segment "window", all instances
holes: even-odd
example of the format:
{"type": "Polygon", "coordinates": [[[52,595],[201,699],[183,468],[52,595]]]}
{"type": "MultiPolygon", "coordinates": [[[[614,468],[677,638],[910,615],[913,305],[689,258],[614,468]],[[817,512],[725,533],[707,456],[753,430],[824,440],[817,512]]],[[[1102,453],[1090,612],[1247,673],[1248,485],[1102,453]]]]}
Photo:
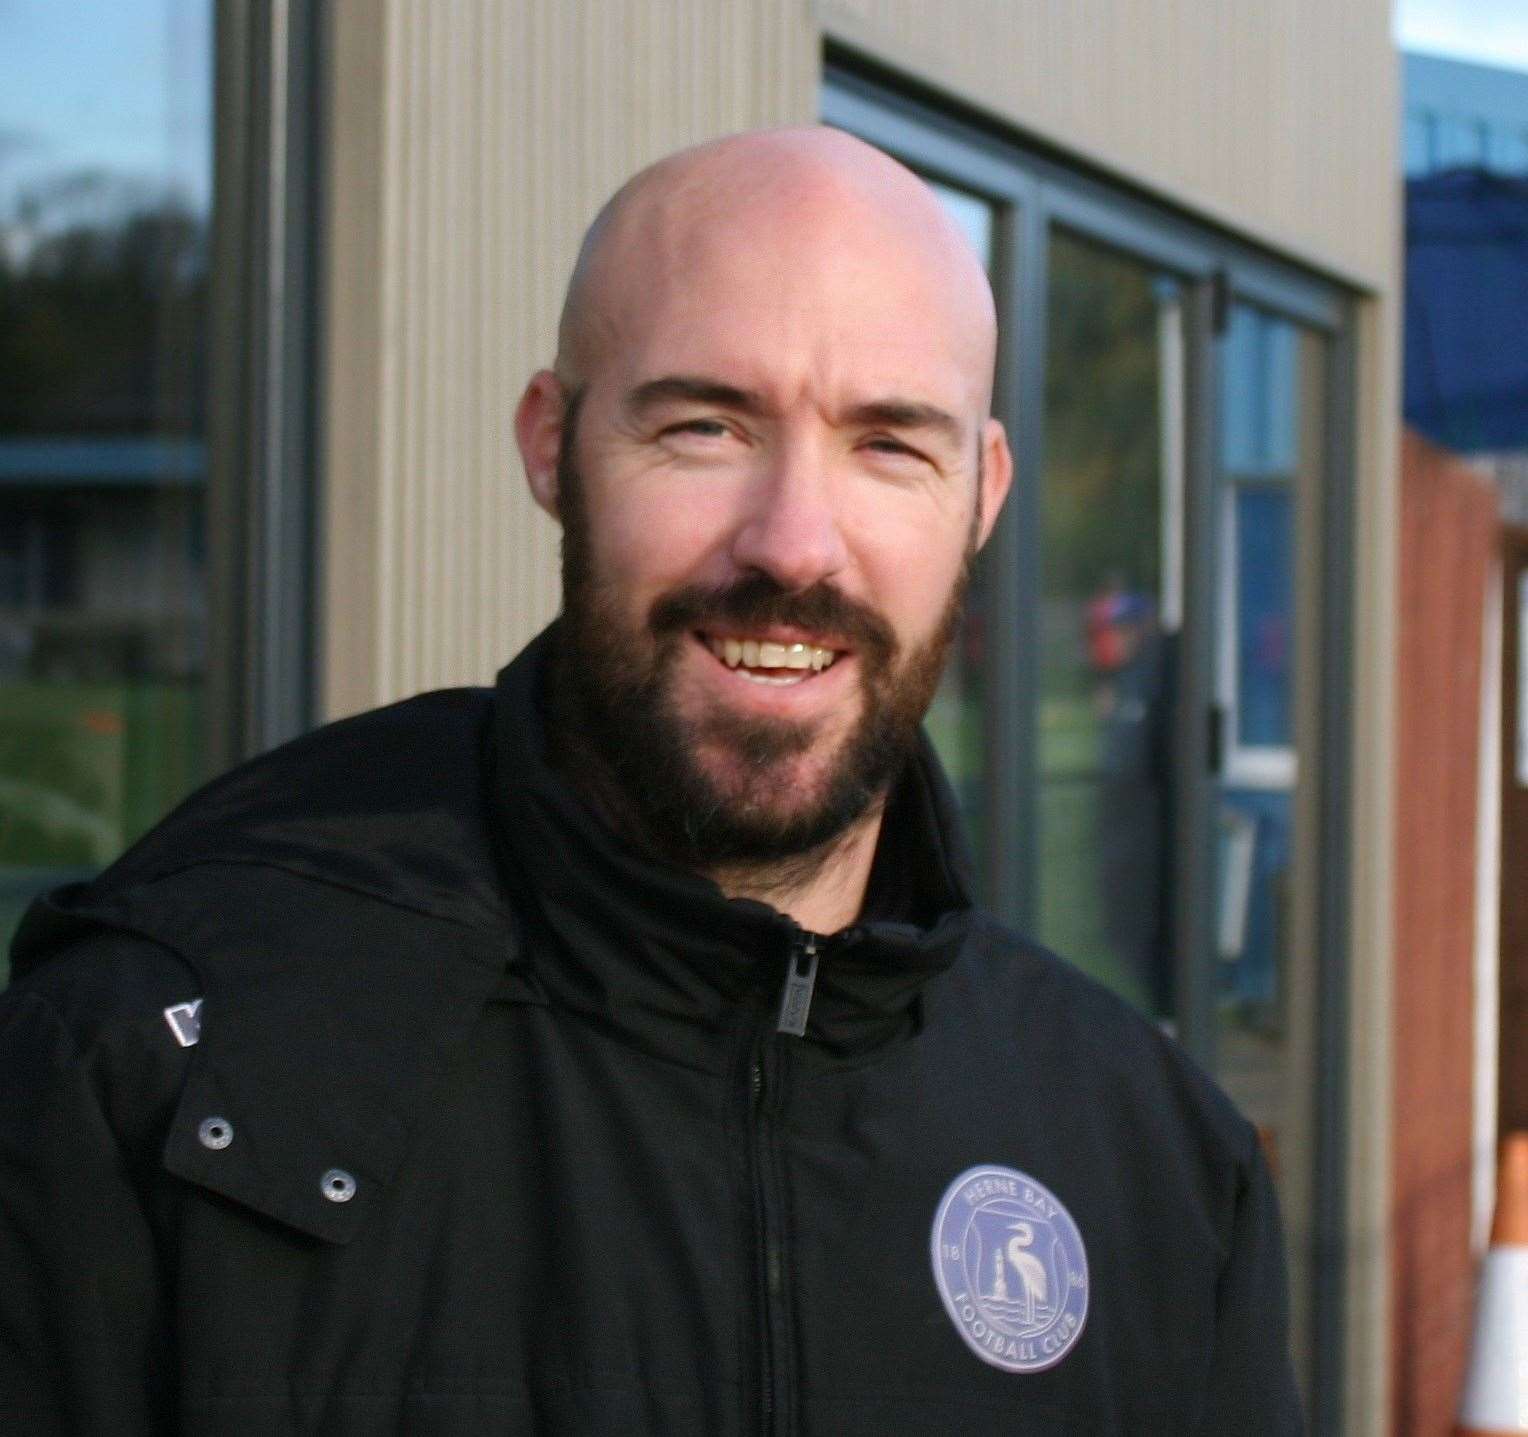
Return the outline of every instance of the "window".
{"type": "Polygon", "coordinates": [[[156,4],[10,7],[0,17],[6,83],[0,87],[0,262],[0,571],[0,936],[3,945],[34,892],[108,862],[202,776],[206,658],[206,391],[212,168],[212,6],[163,0],[156,4]]]}
{"type": "Polygon", "coordinates": [[[312,470],[310,372],[314,320],[311,71],[318,38],[316,5],[296,0],[269,7],[214,6],[211,0],[62,0],[0,10],[0,571],[0,954],[31,897],[54,884],[96,872],[214,769],[302,729],[309,718],[312,470]]]}

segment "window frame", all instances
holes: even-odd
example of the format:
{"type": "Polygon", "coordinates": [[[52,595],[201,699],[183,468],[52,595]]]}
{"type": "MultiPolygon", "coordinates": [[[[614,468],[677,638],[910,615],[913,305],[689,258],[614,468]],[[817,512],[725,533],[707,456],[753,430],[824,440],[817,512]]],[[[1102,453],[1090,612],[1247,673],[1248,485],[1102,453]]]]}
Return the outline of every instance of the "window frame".
{"type": "Polygon", "coordinates": [[[208,410],[209,556],[208,758],[212,773],[306,731],[316,719],[318,554],[321,295],[323,86],[328,60],[325,0],[269,0],[264,5],[216,5],[210,393],[208,410]]]}

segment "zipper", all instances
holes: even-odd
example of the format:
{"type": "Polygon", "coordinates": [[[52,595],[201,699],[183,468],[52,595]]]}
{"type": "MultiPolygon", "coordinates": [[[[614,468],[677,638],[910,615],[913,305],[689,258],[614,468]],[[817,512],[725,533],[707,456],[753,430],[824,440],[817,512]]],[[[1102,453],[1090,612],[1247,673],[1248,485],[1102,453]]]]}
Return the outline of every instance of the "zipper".
{"type": "Polygon", "coordinates": [[[791,941],[776,1031],[801,1038],[805,1036],[814,991],[819,959],[817,934],[799,931],[791,941]]]}
{"type": "Polygon", "coordinates": [[[805,1033],[815,987],[821,939],[814,934],[793,928],[778,1011],[772,1023],[767,1013],[760,1013],[751,1048],[748,1072],[748,1121],[756,1232],[761,1430],[772,1437],[784,1437],[794,1430],[793,1375],[789,1361],[790,1321],[785,1262],[775,1115],[790,1045],[781,1043],[781,1035],[802,1037],[805,1033]]]}
{"type": "Polygon", "coordinates": [[[752,1044],[749,1069],[749,1127],[755,1234],[755,1258],[758,1325],[756,1346],[759,1365],[760,1432],[772,1435],[783,1430],[783,1416],[777,1390],[781,1375],[780,1298],[782,1284],[773,1187],[773,1135],[769,1109],[772,1100],[775,1032],[767,1017],[761,1016],[752,1044]]]}

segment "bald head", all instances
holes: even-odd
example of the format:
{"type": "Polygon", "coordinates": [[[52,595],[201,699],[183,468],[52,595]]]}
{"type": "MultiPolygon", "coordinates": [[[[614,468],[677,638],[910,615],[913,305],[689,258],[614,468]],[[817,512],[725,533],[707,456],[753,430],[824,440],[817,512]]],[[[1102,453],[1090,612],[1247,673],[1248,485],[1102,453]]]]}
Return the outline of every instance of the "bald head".
{"type": "Polygon", "coordinates": [[[707,143],[665,158],[634,176],[602,209],[584,238],[562,311],[556,373],[567,388],[582,387],[612,348],[631,343],[645,311],[701,274],[746,257],[755,271],[774,267],[783,286],[810,264],[860,260],[869,303],[876,265],[912,283],[887,288],[887,296],[917,293],[932,327],[946,322],[957,336],[962,359],[978,370],[988,403],[996,334],[994,307],[985,271],[966,239],[925,182],[886,154],[839,130],[812,127],[744,133],[707,143]]]}

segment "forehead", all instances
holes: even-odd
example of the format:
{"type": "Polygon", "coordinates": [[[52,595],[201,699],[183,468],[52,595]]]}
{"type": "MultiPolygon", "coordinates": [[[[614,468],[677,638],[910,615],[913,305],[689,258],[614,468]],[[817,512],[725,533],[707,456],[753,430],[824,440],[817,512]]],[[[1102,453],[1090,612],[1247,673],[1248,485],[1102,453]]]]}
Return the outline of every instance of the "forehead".
{"type": "Polygon", "coordinates": [[[666,372],[711,374],[786,402],[802,393],[832,403],[879,391],[920,393],[956,408],[984,408],[991,375],[991,321],[972,285],[939,231],[891,218],[876,206],[840,196],[805,194],[729,207],[723,194],[703,203],[640,214],[612,248],[601,282],[603,319],[589,378],[627,385],[666,372]]]}

